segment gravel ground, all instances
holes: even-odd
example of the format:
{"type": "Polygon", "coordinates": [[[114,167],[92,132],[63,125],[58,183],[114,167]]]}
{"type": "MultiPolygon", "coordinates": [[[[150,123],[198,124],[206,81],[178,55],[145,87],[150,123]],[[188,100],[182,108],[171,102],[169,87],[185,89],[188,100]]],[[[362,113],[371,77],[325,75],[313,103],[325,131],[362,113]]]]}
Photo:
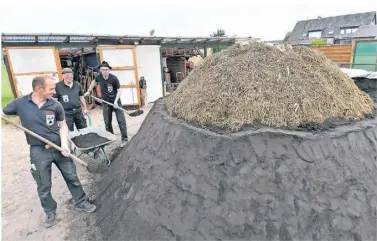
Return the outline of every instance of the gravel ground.
{"type": "MultiPolygon", "coordinates": [[[[66,235],[69,224],[73,222],[79,226],[86,226],[87,218],[89,214],[76,212],[73,207],[71,195],[58,169],[53,164],[52,177],[52,192],[54,199],[58,202],[57,217],[57,225],[49,230],[44,227],[45,215],[39,201],[36,184],[30,173],[29,150],[24,133],[20,130],[8,124],[2,126],[2,137],[1,141],[2,149],[2,234],[2,240],[71,240],[66,235]]],[[[143,108],[144,114],[137,117],[130,117],[126,115],[127,125],[129,138],[136,134],[140,126],[152,105],[143,108]]],[[[90,199],[94,194],[90,188],[92,176],[83,166],[77,164],[77,171],[82,184],[90,199]]],[[[120,143],[120,132],[116,121],[115,114],[113,114],[113,125],[117,141],[106,147],[107,153],[113,158],[120,143]]],[[[89,112],[93,125],[104,126],[101,107],[97,107],[89,112]]],[[[80,158],[87,161],[91,158],[85,155],[80,158]]]]}

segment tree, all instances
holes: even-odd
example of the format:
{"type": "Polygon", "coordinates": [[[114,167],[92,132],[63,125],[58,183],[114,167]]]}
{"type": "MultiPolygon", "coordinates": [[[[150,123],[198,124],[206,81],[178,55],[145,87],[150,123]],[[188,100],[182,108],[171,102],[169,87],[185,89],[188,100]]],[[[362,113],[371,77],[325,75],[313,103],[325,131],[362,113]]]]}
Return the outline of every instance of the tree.
{"type": "MultiPolygon", "coordinates": [[[[212,34],[209,35],[212,37],[227,37],[227,35],[224,29],[217,29],[217,31],[212,33],[212,34]]],[[[214,47],[213,50],[213,54],[222,50],[222,48],[220,47],[214,47]]]]}
{"type": "Polygon", "coordinates": [[[150,31],[150,36],[154,36],[155,32],[154,28],[153,30],[152,28],[150,31]]]}
{"type": "Polygon", "coordinates": [[[227,37],[225,30],[221,29],[217,29],[217,31],[212,33],[210,36],[213,37],[227,37]]]}
{"type": "Polygon", "coordinates": [[[291,36],[292,35],[292,31],[288,31],[290,32],[287,32],[283,40],[284,42],[288,41],[288,40],[291,36]]]}

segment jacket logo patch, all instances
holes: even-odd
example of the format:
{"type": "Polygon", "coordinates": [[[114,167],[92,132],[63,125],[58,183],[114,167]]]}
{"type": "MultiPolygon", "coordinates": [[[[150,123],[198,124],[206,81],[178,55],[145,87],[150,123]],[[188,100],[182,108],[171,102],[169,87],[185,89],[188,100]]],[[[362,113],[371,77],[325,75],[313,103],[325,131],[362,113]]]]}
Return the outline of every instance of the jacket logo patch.
{"type": "Polygon", "coordinates": [[[62,98],[64,102],[69,102],[69,98],[68,95],[63,95],[62,98]]]}
{"type": "Polygon", "coordinates": [[[55,115],[46,115],[46,124],[49,126],[53,125],[55,122],[55,115]]]}
{"type": "Polygon", "coordinates": [[[113,92],[113,86],[109,84],[108,83],[107,88],[109,93],[113,92]]]}

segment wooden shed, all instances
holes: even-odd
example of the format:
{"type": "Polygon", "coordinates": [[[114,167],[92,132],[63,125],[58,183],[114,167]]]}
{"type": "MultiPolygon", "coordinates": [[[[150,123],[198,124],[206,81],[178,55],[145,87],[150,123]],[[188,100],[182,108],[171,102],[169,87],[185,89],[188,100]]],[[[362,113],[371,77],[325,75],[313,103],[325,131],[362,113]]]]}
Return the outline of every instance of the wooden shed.
{"type": "MultiPolygon", "coordinates": [[[[140,106],[141,102],[140,98],[139,79],[143,75],[147,81],[147,98],[149,102],[153,102],[164,95],[164,78],[161,57],[162,48],[171,47],[178,47],[209,48],[219,46],[230,46],[236,42],[236,38],[218,37],[154,37],[132,36],[109,36],[66,34],[2,34],[2,45],[5,57],[5,63],[15,98],[32,92],[31,82],[34,76],[45,74],[53,76],[57,81],[62,80],[62,56],[72,55],[74,59],[86,59],[82,56],[89,55],[95,57],[87,61],[97,65],[104,59],[113,67],[112,72],[120,81],[122,90],[121,99],[122,105],[140,106]]],[[[85,78],[84,89],[89,86],[89,82],[93,80],[93,74],[90,70],[95,71],[95,66],[88,66],[87,70],[78,70],[78,81],[85,78]]],[[[68,67],[77,68],[78,64],[81,69],[81,62],[73,64],[67,60],[68,67]]]]}

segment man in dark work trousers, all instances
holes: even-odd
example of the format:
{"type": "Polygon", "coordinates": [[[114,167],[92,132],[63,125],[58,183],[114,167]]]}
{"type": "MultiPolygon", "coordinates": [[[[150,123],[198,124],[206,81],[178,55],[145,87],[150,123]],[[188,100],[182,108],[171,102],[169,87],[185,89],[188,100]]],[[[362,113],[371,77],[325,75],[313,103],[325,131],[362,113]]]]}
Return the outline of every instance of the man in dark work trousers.
{"type": "Polygon", "coordinates": [[[54,226],[56,222],[56,214],[57,204],[51,194],[51,168],[53,162],[58,167],[64,179],[75,202],[75,210],[82,211],[90,213],[95,211],[96,206],[88,202],[76,172],[76,166],[69,157],[70,153],[68,139],[68,129],[65,120],[64,110],[61,104],[52,98],[55,91],[55,79],[47,75],[45,76],[37,76],[32,81],[33,92],[28,95],[15,99],[6,105],[3,109],[3,115],[15,115],[19,116],[24,127],[41,136],[62,148],[62,152],[57,151],[55,148],[50,147],[38,139],[26,133],[27,142],[30,146],[30,151],[31,173],[37,184],[37,189],[40,201],[46,215],[45,226],[48,228],[54,226]]]}
{"type": "Polygon", "coordinates": [[[87,127],[86,121],[83,114],[87,112],[86,103],[82,87],[79,83],[73,80],[73,71],[69,68],[64,68],[62,71],[63,76],[63,80],[56,84],[56,93],[54,96],[62,105],[64,109],[65,113],[66,121],[69,131],[74,131],[74,124],[76,127],[79,130],[87,127]]]}
{"type": "MultiPolygon", "coordinates": [[[[117,77],[110,73],[111,68],[109,64],[104,60],[100,66],[100,71],[101,73],[96,76],[95,81],[92,81],[90,86],[84,96],[89,96],[91,91],[98,83],[100,86],[103,100],[112,103],[117,106],[121,106],[120,95],[120,83],[117,77]]],[[[103,115],[106,128],[107,131],[114,134],[112,123],[112,113],[115,112],[121,135],[122,140],[121,147],[125,146],[125,145],[128,140],[127,132],[126,121],[124,113],[121,109],[118,109],[104,103],[103,106],[103,115]]]]}

